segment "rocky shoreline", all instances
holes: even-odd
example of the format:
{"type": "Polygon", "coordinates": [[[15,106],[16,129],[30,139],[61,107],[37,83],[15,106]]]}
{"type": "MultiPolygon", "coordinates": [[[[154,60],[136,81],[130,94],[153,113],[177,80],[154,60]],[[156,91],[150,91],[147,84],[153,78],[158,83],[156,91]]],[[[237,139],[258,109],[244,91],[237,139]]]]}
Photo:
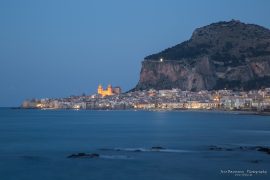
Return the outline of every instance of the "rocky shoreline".
{"type": "MultiPolygon", "coordinates": [[[[146,148],[104,148],[98,149],[99,153],[93,152],[95,153],[86,153],[84,152],[74,153],[68,156],[67,157],[67,158],[72,159],[96,159],[100,158],[111,159],[134,159],[131,157],[135,155],[136,154],[132,154],[126,155],[129,153],[182,153],[192,153],[196,152],[198,151],[194,150],[170,149],[165,147],[159,146],[152,146],[154,147],[146,148]],[[110,155],[111,152],[119,153],[116,155],[110,155]],[[110,153],[106,154],[109,150],[110,153]],[[125,155],[122,154],[124,153],[125,155]]],[[[270,147],[266,146],[228,146],[210,145],[197,152],[238,152],[243,153],[250,152],[257,153],[255,152],[262,153],[263,153],[267,155],[270,155],[270,147]]],[[[259,163],[263,161],[265,161],[265,159],[252,159],[248,161],[251,163],[259,163]]]]}

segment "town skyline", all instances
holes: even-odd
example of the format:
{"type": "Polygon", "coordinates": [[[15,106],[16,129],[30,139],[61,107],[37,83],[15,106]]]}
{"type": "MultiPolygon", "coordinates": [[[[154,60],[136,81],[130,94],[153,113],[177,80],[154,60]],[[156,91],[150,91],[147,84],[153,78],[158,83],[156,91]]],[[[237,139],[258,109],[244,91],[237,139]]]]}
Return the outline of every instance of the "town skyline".
{"type": "Polygon", "coordinates": [[[153,89],[137,91],[132,91],[124,93],[121,93],[121,88],[108,85],[107,89],[103,89],[100,84],[97,89],[96,93],[88,95],[83,95],[71,96],[63,98],[46,98],[26,100],[19,106],[24,109],[40,109],[44,110],[61,109],[88,110],[142,110],[159,111],[192,110],[204,110],[213,111],[217,110],[222,111],[241,111],[259,114],[264,113],[269,115],[270,109],[270,88],[266,88],[257,90],[243,91],[234,91],[229,89],[217,90],[202,90],[195,92],[175,88],[170,90],[157,90],[153,89]]]}
{"type": "Polygon", "coordinates": [[[229,1],[216,3],[209,0],[204,2],[190,1],[171,1],[145,1],[129,2],[121,1],[113,2],[96,1],[75,3],[71,1],[63,2],[48,1],[40,3],[33,1],[22,2],[18,1],[1,1],[0,6],[0,22],[4,25],[0,32],[1,43],[0,58],[1,59],[0,76],[1,87],[0,92],[0,106],[19,106],[24,99],[48,97],[53,98],[92,93],[96,91],[96,87],[99,83],[119,85],[125,91],[132,89],[138,81],[141,62],[146,56],[157,52],[165,48],[170,47],[190,38],[191,34],[195,28],[218,21],[238,19],[246,23],[254,23],[270,28],[270,21],[265,17],[269,16],[269,1],[263,1],[259,4],[254,1],[229,1]]]}

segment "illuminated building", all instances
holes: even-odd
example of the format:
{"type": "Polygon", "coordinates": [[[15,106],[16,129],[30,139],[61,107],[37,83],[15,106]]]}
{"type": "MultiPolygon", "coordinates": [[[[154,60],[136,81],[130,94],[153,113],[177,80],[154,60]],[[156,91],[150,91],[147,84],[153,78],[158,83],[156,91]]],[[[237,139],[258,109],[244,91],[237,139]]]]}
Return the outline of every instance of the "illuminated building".
{"type": "Polygon", "coordinates": [[[120,94],[121,92],[121,88],[119,87],[112,88],[112,86],[110,85],[108,85],[107,89],[103,89],[101,85],[99,85],[98,88],[98,94],[102,96],[102,97],[106,96],[110,96],[120,94]]]}

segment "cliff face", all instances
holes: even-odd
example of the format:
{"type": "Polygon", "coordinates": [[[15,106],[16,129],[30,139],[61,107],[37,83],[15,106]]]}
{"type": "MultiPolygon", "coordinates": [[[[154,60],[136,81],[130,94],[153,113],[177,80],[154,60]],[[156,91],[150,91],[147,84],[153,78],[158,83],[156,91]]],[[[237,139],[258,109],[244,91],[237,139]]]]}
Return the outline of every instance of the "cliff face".
{"type": "Polygon", "coordinates": [[[139,90],[154,88],[155,89],[164,89],[179,88],[183,90],[206,90],[230,88],[231,89],[256,89],[264,87],[270,87],[270,30],[257,25],[246,24],[233,20],[228,22],[218,22],[195,30],[190,40],[184,42],[173,47],[167,49],[159,53],[147,56],[142,63],[142,67],[139,82],[134,89],[139,90]],[[162,57],[163,61],[159,61],[162,57]]]}

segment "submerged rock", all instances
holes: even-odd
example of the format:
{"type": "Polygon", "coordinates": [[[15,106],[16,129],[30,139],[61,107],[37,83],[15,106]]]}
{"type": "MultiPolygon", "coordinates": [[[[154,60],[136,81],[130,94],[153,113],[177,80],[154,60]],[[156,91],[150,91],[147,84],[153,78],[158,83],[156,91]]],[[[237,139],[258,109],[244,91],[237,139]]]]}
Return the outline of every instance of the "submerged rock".
{"type": "Polygon", "coordinates": [[[223,148],[216,146],[209,146],[209,148],[207,149],[212,150],[219,151],[223,150],[223,148]]]}
{"type": "Polygon", "coordinates": [[[150,150],[162,150],[166,149],[166,148],[159,146],[153,146],[155,147],[151,147],[150,150]]]}
{"type": "Polygon", "coordinates": [[[98,158],[100,155],[96,153],[86,154],[88,153],[79,153],[75,154],[72,154],[66,158],[98,158]]]}
{"type": "Polygon", "coordinates": [[[134,152],[142,152],[142,150],[140,149],[135,149],[134,152]]]}
{"type": "Polygon", "coordinates": [[[216,146],[209,146],[208,149],[212,151],[238,151],[236,150],[241,151],[255,151],[262,152],[266,153],[270,155],[270,147],[258,146],[243,146],[231,148],[216,146]]]}
{"type": "Polygon", "coordinates": [[[266,152],[264,153],[270,154],[270,148],[268,147],[259,147],[261,146],[257,147],[257,149],[255,150],[262,152],[266,152]]]}

